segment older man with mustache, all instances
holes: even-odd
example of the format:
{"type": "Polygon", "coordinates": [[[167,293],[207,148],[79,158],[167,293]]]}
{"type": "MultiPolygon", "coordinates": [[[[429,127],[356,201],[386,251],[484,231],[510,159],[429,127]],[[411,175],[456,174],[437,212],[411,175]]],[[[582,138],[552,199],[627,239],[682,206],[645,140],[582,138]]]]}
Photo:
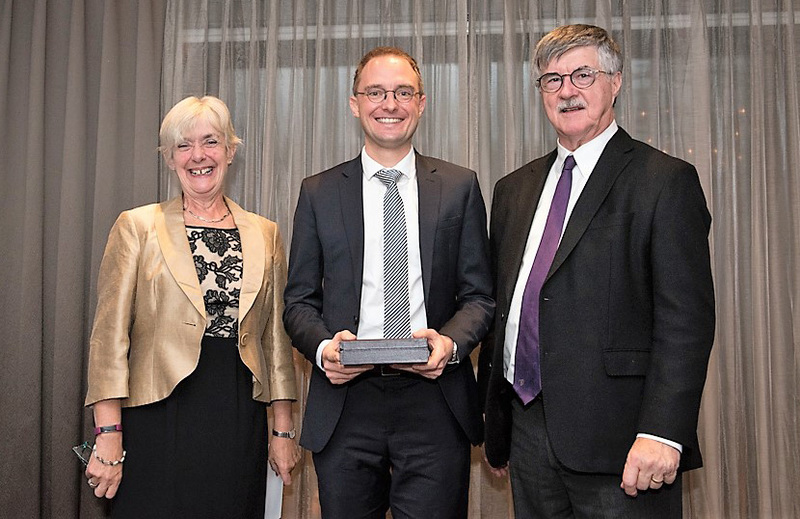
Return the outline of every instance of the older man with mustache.
{"type": "Polygon", "coordinates": [[[587,24],[560,27],[543,37],[533,52],[538,86],[547,116],[558,135],[558,148],[501,179],[496,185],[491,212],[490,242],[497,303],[494,329],[482,353],[479,380],[488,384],[485,443],[486,458],[497,476],[510,471],[516,517],[577,517],[676,518],[681,516],[681,472],[702,466],[696,431],[699,408],[715,326],[714,299],[707,237],[711,220],[695,167],[633,139],[615,122],[614,105],[622,83],[622,58],[618,47],[605,30],[587,24]]]}

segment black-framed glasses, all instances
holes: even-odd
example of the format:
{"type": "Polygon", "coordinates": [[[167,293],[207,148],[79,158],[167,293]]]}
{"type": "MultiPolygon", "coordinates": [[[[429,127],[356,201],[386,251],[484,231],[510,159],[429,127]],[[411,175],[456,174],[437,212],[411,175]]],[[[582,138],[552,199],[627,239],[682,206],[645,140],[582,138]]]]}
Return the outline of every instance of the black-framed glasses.
{"type": "Polygon", "coordinates": [[[399,103],[408,103],[417,95],[422,95],[410,87],[401,87],[394,90],[386,90],[382,88],[375,87],[371,87],[362,92],[356,92],[356,95],[363,95],[370,101],[377,104],[383,102],[387,97],[389,93],[393,93],[395,100],[399,103]]]}
{"type": "Polygon", "coordinates": [[[81,444],[73,447],[72,446],[72,450],[84,465],[88,466],[90,459],[92,451],[92,444],[91,446],[87,440],[81,444]]]}
{"type": "Polygon", "coordinates": [[[548,73],[544,74],[536,80],[536,86],[544,92],[550,93],[554,93],[559,91],[563,85],[564,78],[569,77],[573,85],[580,89],[585,89],[591,86],[595,81],[599,73],[611,75],[611,72],[585,67],[581,67],[568,74],[548,73]]]}

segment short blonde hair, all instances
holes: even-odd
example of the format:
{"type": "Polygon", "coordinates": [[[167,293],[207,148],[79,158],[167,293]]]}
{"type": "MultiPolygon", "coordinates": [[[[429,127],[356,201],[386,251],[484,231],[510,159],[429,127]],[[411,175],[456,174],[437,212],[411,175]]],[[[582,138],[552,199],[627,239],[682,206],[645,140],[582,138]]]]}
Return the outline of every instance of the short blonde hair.
{"type": "Polygon", "coordinates": [[[169,159],[173,150],[200,121],[208,122],[220,135],[228,149],[234,149],[243,142],[235,133],[229,110],[223,101],[213,96],[205,96],[201,98],[194,96],[189,96],[180,101],[172,107],[163,119],[159,133],[160,143],[159,149],[165,158],[169,159]]]}

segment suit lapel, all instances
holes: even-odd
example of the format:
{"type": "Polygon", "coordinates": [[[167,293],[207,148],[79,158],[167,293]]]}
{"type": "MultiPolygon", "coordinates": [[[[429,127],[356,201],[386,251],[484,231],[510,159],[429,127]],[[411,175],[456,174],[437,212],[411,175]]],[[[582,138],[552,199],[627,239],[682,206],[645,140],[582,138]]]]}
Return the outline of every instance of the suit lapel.
{"type": "Polygon", "coordinates": [[[626,167],[632,158],[629,153],[632,148],[632,139],[621,127],[608,143],[596,165],[574,208],[555,256],[548,277],[559,268],[577,244],[589,225],[610,191],[619,175],[626,167]]]}
{"type": "Polygon", "coordinates": [[[158,242],[168,268],[181,289],[200,314],[205,318],[205,307],[199,283],[184,224],[182,198],[179,196],[166,202],[158,204],[155,215],[155,228],[158,242]]]}
{"type": "Polygon", "coordinates": [[[531,164],[530,170],[513,186],[515,192],[511,194],[512,198],[512,209],[506,213],[510,216],[499,223],[508,227],[508,232],[502,234],[503,249],[508,251],[506,256],[501,265],[501,271],[505,272],[503,287],[498,287],[498,293],[509,294],[509,304],[519,275],[532,223],[547,176],[558,154],[554,151],[542,160],[538,160],[531,164]],[[512,268],[505,268],[506,265],[512,268]]]}
{"type": "Polygon", "coordinates": [[[237,204],[226,197],[226,201],[232,213],[240,235],[243,259],[243,269],[241,290],[239,304],[239,323],[252,307],[263,283],[266,259],[265,254],[267,250],[264,237],[257,224],[246,211],[237,204]]]}
{"type": "Polygon", "coordinates": [[[435,236],[439,214],[441,195],[441,178],[435,173],[436,169],[422,155],[416,154],[416,171],[418,187],[419,209],[419,241],[424,293],[424,301],[430,301],[429,292],[433,262],[433,253],[435,236]]]}
{"type": "Polygon", "coordinates": [[[363,172],[359,155],[346,166],[342,173],[342,181],[339,186],[340,205],[343,224],[351,255],[352,274],[355,285],[355,293],[360,301],[363,270],[364,244],[363,201],[363,193],[362,180],[363,172]]]}

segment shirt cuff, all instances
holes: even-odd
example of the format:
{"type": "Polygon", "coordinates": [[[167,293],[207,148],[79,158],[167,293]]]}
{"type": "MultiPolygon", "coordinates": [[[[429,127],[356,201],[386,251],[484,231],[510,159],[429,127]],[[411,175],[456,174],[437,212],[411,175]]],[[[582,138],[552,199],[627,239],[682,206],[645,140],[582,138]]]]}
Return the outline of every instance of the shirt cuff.
{"type": "Polygon", "coordinates": [[[636,438],[644,438],[654,440],[672,447],[682,453],[682,444],[657,436],[649,434],[643,433],[638,433],[636,438]]]}
{"type": "Polygon", "coordinates": [[[321,342],[317,349],[315,359],[316,357],[316,363],[319,368],[325,371],[322,362],[322,353],[325,347],[330,343],[332,339],[326,339],[321,342]]]}

